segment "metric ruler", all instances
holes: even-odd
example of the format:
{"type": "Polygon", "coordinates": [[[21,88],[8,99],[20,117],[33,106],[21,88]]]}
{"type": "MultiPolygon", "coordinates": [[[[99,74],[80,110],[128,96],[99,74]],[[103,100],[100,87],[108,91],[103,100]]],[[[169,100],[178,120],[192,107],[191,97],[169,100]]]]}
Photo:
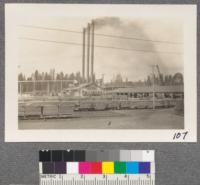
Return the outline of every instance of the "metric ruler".
{"type": "Polygon", "coordinates": [[[100,175],[62,175],[64,174],[60,175],[57,174],[53,175],[40,175],[40,185],[155,185],[155,174],[143,175],[145,174],[135,175],[124,175],[120,174],[100,175]]]}
{"type": "Polygon", "coordinates": [[[118,151],[114,150],[100,151],[66,150],[44,150],[40,152],[39,161],[40,185],[155,185],[155,170],[154,151],[150,150],[122,150],[118,151]]]}

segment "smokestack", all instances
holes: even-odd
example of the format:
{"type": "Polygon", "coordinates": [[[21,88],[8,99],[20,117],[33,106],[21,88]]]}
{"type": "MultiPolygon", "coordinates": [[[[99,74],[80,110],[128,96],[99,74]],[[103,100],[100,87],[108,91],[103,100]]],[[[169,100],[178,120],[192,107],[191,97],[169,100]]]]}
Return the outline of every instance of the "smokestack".
{"type": "Polygon", "coordinates": [[[88,22],[87,31],[87,79],[88,83],[90,80],[90,75],[89,71],[90,65],[89,67],[90,61],[90,25],[88,22]]]}
{"type": "Polygon", "coordinates": [[[91,26],[91,30],[92,34],[91,32],[92,37],[91,40],[92,38],[91,43],[91,78],[93,83],[94,81],[94,28],[95,24],[94,26],[94,21],[92,21],[91,26]]]}
{"type": "Polygon", "coordinates": [[[84,81],[85,79],[85,36],[86,30],[87,29],[83,28],[83,47],[82,60],[82,75],[84,81]]]}

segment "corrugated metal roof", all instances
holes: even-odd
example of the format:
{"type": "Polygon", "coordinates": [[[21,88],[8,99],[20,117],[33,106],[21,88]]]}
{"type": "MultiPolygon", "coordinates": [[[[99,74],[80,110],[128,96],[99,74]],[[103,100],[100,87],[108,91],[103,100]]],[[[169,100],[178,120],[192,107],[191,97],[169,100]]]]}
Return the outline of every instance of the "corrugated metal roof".
{"type": "MultiPolygon", "coordinates": [[[[137,87],[121,88],[113,90],[113,92],[126,93],[146,93],[151,92],[153,91],[153,87],[151,86],[139,86],[137,87]]],[[[171,86],[155,86],[155,92],[161,92],[159,93],[166,92],[182,92],[184,91],[183,86],[184,85],[175,85],[171,86]]]]}

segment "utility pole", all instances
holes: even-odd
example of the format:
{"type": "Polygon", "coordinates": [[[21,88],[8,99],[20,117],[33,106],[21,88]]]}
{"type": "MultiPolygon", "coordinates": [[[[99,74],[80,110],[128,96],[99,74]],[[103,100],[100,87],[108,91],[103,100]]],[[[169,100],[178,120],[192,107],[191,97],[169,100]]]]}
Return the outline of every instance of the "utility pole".
{"type": "Polygon", "coordinates": [[[153,78],[152,76],[153,86],[153,109],[155,109],[155,80],[154,67],[155,67],[153,64],[152,68],[152,72],[153,78]]]}
{"type": "Polygon", "coordinates": [[[34,95],[36,95],[36,82],[35,77],[34,75],[33,88],[34,95]]]}
{"type": "Polygon", "coordinates": [[[48,96],[50,93],[50,84],[48,83],[50,83],[48,79],[47,84],[47,92],[48,96]]]}
{"type": "Polygon", "coordinates": [[[61,78],[61,91],[62,93],[63,85],[63,80],[61,78]]]}
{"type": "Polygon", "coordinates": [[[20,94],[22,97],[22,82],[19,82],[20,88],[20,94]]]}

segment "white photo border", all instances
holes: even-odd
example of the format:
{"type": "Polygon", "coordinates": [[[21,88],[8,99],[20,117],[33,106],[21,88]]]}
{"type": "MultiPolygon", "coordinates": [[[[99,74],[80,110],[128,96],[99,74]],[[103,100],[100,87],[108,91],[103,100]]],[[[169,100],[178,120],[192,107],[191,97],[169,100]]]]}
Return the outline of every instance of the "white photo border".
{"type": "Polygon", "coordinates": [[[8,142],[197,142],[197,45],[197,5],[141,5],[137,4],[133,5],[107,5],[71,4],[5,4],[5,141],[8,142]],[[18,108],[17,63],[17,50],[14,46],[16,39],[13,28],[13,18],[20,16],[25,16],[29,14],[30,10],[37,16],[47,16],[51,14],[51,16],[118,16],[123,17],[140,16],[157,17],[168,16],[179,18],[184,21],[184,102],[184,129],[179,130],[169,129],[113,129],[109,130],[103,129],[67,129],[63,130],[59,129],[37,130],[18,130],[18,108]],[[175,133],[183,133],[188,132],[187,136],[185,138],[173,139],[175,133]]]}

